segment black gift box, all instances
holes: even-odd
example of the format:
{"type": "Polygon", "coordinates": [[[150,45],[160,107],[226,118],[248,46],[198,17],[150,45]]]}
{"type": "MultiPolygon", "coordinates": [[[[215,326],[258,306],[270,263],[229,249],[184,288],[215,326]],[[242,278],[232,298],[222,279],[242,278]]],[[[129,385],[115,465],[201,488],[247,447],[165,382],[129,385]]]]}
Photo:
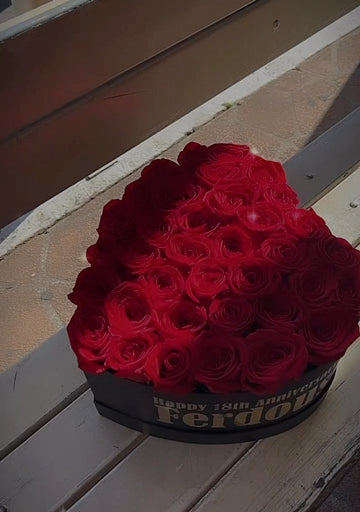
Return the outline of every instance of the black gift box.
{"type": "Polygon", "coordinates": [[[261,396],[245,392],[226,394],[218,394],[203,392],[197,392],[182,396],[178,396],[155,391],[152,386],[120,378],[109,372],[98,375],[86,373],[86,377],[93,392],[96,406],[100,414],[121,424],[141,432],[173,440],[198,443],[230,443],[251,441],[275,435],[291,428],[303,421],[318,407],[324,398],[335,375],[336,363],[328,365],[309,368],[300,380],[294,381],[274,395],[261,396]]]}

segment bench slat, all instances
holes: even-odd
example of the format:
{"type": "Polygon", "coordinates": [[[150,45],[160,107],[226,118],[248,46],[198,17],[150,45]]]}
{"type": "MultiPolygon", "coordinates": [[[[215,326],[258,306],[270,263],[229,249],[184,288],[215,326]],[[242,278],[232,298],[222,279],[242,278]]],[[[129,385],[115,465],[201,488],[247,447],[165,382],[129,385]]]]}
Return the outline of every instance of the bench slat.
{"type": "Polygon", "coordinates": [[[6,506],[10,512],[23,512],[27,510],[33,510],[37,512],[47,512],[65,501],[75,492],[79,491],[90,480],[96,480],[97,475],[106,472],[130,450],[132,446],[145,437],[143,435],[119,425],[100,416],[94,407],[92,394],[89,389],[85,394],[76,400],[4,459],[0,463],[0,504],[6,506]]]}

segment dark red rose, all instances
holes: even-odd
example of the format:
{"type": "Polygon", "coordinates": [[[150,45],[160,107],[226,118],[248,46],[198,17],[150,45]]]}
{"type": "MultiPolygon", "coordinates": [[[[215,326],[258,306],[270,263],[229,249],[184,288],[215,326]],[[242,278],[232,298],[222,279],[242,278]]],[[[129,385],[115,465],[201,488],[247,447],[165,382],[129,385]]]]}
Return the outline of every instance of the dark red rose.
{"type": "Polygon", "coordinates": [[[244,259],[237,265],[230,268],[229,277],[229,283],[231,288],[235,294],[241,293],[251,297],[257,297],[270,294],[278,290],[281,282],[281,275],[276,265],[260,257],[249,257],[244,259]]]}
{"type": "Polygon", "coordinates": [[[343,270],[340,274],[337,279],[337,298],[340,303],[354,311],[360,316],[360,268],[355,267],[348,270],[343,270]]]}
{"type": "Polygon", "coordinates": [[[193,172],[199,168],[202,164],[215,161],[222,155],[228,156],[230,159],[235,157],[237,160],[245,158],[250,152],[249,146],[229,144],[213,144],[208,147],[194,142],[189,142],[178,156],[178,161],[181,166],[182,167],[193,172]]]}
{"type": "Polygon", "coordinates": [[[190,345],[179,345],[169,342],[157,344],[148,356],[144,370],[146,376],[153,384],[156,391],[167,392],[180,395],[190,393],[194,390],[195,384],[193,366],[193,361],[190,345]]]}
{"type": "Polygon", "coordinates": [[[141,241],[147,244],[153,245],[158,248],[164,248],[175,233],[176,226],[170,221],[168,216],[163,212],[156,210],[151,210],[146,212],[146,215],[142,210],[138,215],[136,227],[138,236],[141,241]]]}
{"type": "Polygon", "coordinates": [[[165,255],[171,260],[184,265],[189,265],[201,262],[203,260],[209,257],[213,250],[213,242],[203,235],[187,233],[173,235],[165,247],[165,255]]]}
{"type": "Polygon", "coordinates": [[[315,266],[310,263],[308,268],[296,271],[290,276],[289,281],[291,287],[298,297],[307,308],[323,308],[332,304],[336,297],[336,281],[334,273],[331,270],[328,265],[325,264],[322,266],[317,265],[315,266]]]}
{"type": "Polygon", "coordinates": [[[299,199],[297,195],[293,189],[287,185],[283,183],[273,183],[265,187],[263,193],[263,197],[265,201],[272,202],[276,203],[281,209],[287,211],[295,208],[299,203],[299,199]]]}
{"type": "Polygon", "coordinates": [[[112,265],[114,261],[114,254],[116,246],[116,241],[114,238],[113,240],[107,239],[107,240],[99,238],[97,242],[89,247],[86,251],[86,258],[90,265],[94,267],[107,267],[112,265]]]}
{"type": "Polygon", "coordinates": [[[249,330],[253,323],[254,322],[255,314],[254,306],[241,296],[227,296],[213,300],[209,309],[209,323],[216,329],[220,331],[225,331],[242,334],[249,330]]]}
{"type": "Polygon", "coordinates": [[[359,328],[357,320],[354,314],[338,307],[332,307],[321,310],[314,310],[307,319],[304,325],[304,333],[310,356],[310,362],[315,365],[321,365],[336,361],[344,354],[346,350],[359,336],[359,328]]]}
{"type": "Polygon", "coordinates": [[[271,184],[286,183],[286,177],[284,169],[280,163],[266,160],[258,156],[254,156],[250,167],[248,167],[246,175],[253,180],[262,185],[271,184]]]}
{"type": "Polygon", "coordinates": [[[150,306],[147,300],[143,289],[140,284],[134,283],[126,282],[113,289],[106,299],[104,307],[109,322],[111,334],[120,335],[124,337],[130,337],[142,333],[151,328],[151,323],[152,319],[150,306]]]}
{"type": "Polygon", "coordinates": [[[98,231],[101,241],[111,243],[114,245],[117,240],[125,240],[132,237],[135,230],[135,226],[133,212],[129,211],[129,207],[123,201],[116,199],[107,203],[104,207],[99,226],[97,231],[98,231]]]}
{"type": "Polygon", "coordinates": [[[244,257],[253,253],[253,241],[247,232],[243,229],[236,225],[228,225],[217,230],[214,234],[216,252],[218,261],[227,265],[239,262],[244,257]]]}
{"type": "Polygon", "coordinates": [[[210,190],[205,194],[204,201],[215,214],[221,216],[236,216],[240,208],[251,204],[255,202],[259,199],[261,193],[261,189],[254,181],[247,179],[240,179],[234,183],[228,184],[229,183],[219,184],[210,190]]]}
{"type": "Polygon", "coordinates": [[[295,209],[287,212],[285,218],[285,226],[289,232],[300,238],[306,238],[306,239],[314,237],[320,238],[324,236],[328,236],[330,234],[330,230],[326,225],[325,221],[320,217],[311,209],[307,210],[303,209],[295,209]]]}
{"type": "Polygon", "coordinates": [[[203,298],[212,299],[219,293],[228,290],[228,284],[225,268],[215,262],[213,264],[211,259],[208,261],[206,260],[202,263],[197,264],[193,266],[189,275],[186,281],[186,291],[190,298],[191,298],[196,302],[203,298]]]}
{"type": "Polygon", "coordinates": [[[106,367],[116,372],[117,377],[128,378],[140,382],[145,382],[148,380],[144,375],[144,367],[151,351],[159,341],[158,336],[152,331],[137,335],[131,338],[113,338],[109,350],[109,354],[106,360],[106,367]]]}
{"type": "Polygon", "coordinates": [[[248,351],[249,358],[247,375],[244,385],[245,390],[261,395],[273,394],[277,392],[290,381],[298,379],[302,376],[308,364],[309,357],[304,337],[291,331],[284,331],[276,329],[261,329],[249,335],[245,340],[248,351]]]}
{"type": "Polygon", "coordinates": [[[147,243],[136,240],[130,244],[117,249],[114,253],[114,257],[118,263],[125,266],[133,273],[138,275],[146,272],[155,266],[160,266],[163,262],[161,255],[160,249],[153,246],[147,243]]]}
{"type": "Polygon", "coordinates": [[[79,306],[95,306],[103,304],[106,296],[112,288],[116,287],[121,281],[120,277],[112,268],[97,268],[89,267],[82,270],[78,275],[74,289],[68,296],[70,301],[79,306]]]}
{"type": "Polygon", "coordinates": [[[195,234],[197,233],[202,234],[208,234],[215,230],[220,224],[220,218],[212,212],[201,200],[198,201],[192,201],[183,203],[180,207],[171,213],[171,218],[180,230],[184,232],[189,232],[195,234]]]}
{"type": "Polygon", "coordinates": [[[283,328],[294,329],[301,321],[303,317],[303,314],[297,295],[290,291],[291,290],[280,290],[273,295],[263,297],[257,304],[256,312],[257,322],[262,328],[273,328],[271,329],[283,328]]]}
{"type": "Polygon", "coordinates": [[[322,239],[319,245],[321,252],[329,262],[337,267],[342,268],[348,268],[356,266],[360,267],[360,255],[358,251],[351,246],[351,244],[344,239],[331,236],[322,239]]]}
{"type": "Polygon", "coordinates": [[[251,231],[266,233],[273,232],[279,229],[284,223],[283,213],[279,207],[275,203],[263,202],[250,206],[246,206],[239,210],[238,215],[240,220],[245,227],[251,231]]]}
{"type": "Polygon", "coordinates": [[[165,307],[157,309],[154,313],[155,322],[158,330],[164,339],[176,339],[180,342],[187,342],[192,340],[196,334],[200,332],[205,326],[207,319],[207,313],[205,307],[196,306],[190,301],[184,299],[182,300],[173,302],[165,307]]]}
{"type": "Polygon", "coordinates": [[[195,378],[198,383],[206,386],[209,391],[215,393],[231,393],[242,389],[247,370],[247,352],[244,341],[241,337],[229,335],[223,336],[211,332],[202,334],[195,342],[193,351],[194,355],[195,374],[195,378]]]}
{"type": "Polygon", "coordinates": [[[262,256],[266,259],[280,266],[282,269],[287,270],[298,269],[308,265],[307,255],[308,257],[308,245],[294,236],[287,233],[274,233],[264,240],[260,249],[262,256]]]}
{"type": "Polygon", "coordinates": [[[106,369],[104,365],[111,339],[106,318],[101,310],[86,309],[84,310],[78,308],[75,312],[67,328],[67,330],[72,348],[77,355],[79,366],[83,371],[91,373],[103,373],[106,369]]]}
{"type": "Polygon", "coordinates": [[[145,291],[146,295],[151,303],[155,304],[160,303],[165,303],[181,297],[185,287],[184,278],[177,268],[169,264],[162,264],[160,265],[154,266],[148,270],[145,274],[140,276],[139,281],[145,291]]]}

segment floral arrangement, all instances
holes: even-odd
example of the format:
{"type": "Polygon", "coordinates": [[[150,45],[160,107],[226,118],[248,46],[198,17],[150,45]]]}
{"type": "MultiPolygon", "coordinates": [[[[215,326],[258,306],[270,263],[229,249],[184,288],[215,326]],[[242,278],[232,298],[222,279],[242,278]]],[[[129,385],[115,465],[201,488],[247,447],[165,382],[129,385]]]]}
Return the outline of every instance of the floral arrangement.
{"type": "Polygon", "coordinates": [[[98,230],[99,238],[87,251],[87,258],[91,266],[80,272],[74,290],[68,297],[78,307],[68,327],[71,344],[82,370],[92,373],[111,372],[120,377],[153,385],[156,390],[179,394],[201,390],[216,393],[247,391],[257,394],[275,393],[292,380],[300,378],[311,364],[317,366],[338,360],[359,335],[360,303],[360,256],[346,240],[334,237],[323,220],[312,210],[300,209],[297,195],[286,183],[284,170],[280,163],[268,161],[254,154],[245,145],[217,144],[208,147],[190,142],[180,154],[177,163],[164,159],[155,160],[143,170],[141,178],[128,185],[122,199],[110,201],[104,209],[98,230]]]}

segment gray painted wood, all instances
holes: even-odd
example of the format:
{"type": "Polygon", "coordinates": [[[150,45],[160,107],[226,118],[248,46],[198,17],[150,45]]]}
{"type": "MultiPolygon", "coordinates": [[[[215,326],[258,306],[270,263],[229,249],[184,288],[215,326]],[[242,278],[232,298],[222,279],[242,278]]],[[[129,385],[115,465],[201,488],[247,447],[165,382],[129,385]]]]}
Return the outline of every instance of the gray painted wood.
{"type": "Polygon", "coordinates": [[[82,499],[71,508],[70,512],[97,512],[101,510],[108,512],[148,512],[159,511],[184,512],[202,496],[246,452],[252,444],[248,443],[233,445],[197,445],[164,440],[150,437],[111,472],[82,499]]]}
{"type": "Polygon", "coordinates": [[[47,512],[60,507],[83,487],[97,480],[125,455],[135,445],[145,436],[121,426],[102,417],[98,414],[93,404],[91,391],[87,391],[36,433],[0,462],[0,504],[8,508],[9,512],[47,512]]]}
{"type": "Polygon", "coordinates": [[[0,423],[0,458],[2,457],[43,424],[65,405],[69,403],[87,388],[84,375],[77,367],[76,359],[69,344],[66,331],[63,329],[16,365],[0,375],[0,402],[1,406],[0,423]]]}

